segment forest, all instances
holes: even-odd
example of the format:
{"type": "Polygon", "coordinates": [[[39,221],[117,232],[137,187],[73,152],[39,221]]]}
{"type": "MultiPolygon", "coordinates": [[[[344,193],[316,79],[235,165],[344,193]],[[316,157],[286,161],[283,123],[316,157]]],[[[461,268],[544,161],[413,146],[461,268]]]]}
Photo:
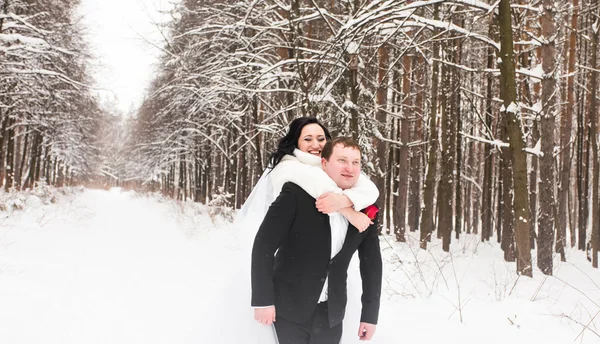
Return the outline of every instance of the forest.
{"type": "Polygon", "coordinates": [[[136,115],[123,120],[103,109],[89,87],[88,52],[79,26],[71,17],[77,0],[0,0],[0,182],[5,190],[31,187],[34,183],[112,185],[160,192],[173,198],[240,208],[268,164],[268,158],[293,118],[313,115],[327,125],[333,136],[353,136],[363,148],[363,170],[380,189],[381,231],[403,243],[409,231],[419,231],[421,249],[426,249],[433,235],[441,239],[447,252],[453,239],[466,234],[501,243],[505,261],[515,262],[519,275],[532,276],[534,263],[543,274],[552,275],[554,255],[568,261],[567,248],[586,251],[591,264],[597,268],[600,244],[598,118],[598,39],[600,23],[600,0],[432,0],[422,1],[400,0],[182,0],[173,10],[157,71],[136,115]]]}

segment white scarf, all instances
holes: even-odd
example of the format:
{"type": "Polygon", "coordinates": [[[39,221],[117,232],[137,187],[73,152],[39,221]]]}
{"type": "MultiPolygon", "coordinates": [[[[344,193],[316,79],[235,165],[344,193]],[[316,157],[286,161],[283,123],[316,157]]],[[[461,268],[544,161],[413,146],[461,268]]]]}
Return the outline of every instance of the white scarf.
{"type": "Polygon", "coordinates": [[[293,155],[288,155],[284,156],[280,163],[272,170],[271,174],[273,189],[273,194],[276,198],[281,191],[282,186],[287,182],[293,182],[299,186],[315,199],[324,194],[330,192],[341,194],[342,190],[336,184],[323,170],[321,166],[321,158],[311,154],[295,149],[293,155]]]}

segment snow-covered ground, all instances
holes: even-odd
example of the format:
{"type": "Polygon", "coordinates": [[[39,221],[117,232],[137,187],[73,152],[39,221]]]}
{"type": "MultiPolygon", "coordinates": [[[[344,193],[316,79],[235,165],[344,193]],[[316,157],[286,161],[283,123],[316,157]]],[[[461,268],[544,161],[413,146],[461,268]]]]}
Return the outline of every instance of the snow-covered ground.
{"type": "MultiPolygon", "coordinates": [[[[257,327],[245,302],[250,289],[246,277],[248,262],[246,237],[233,228],[227,216],[209,213],[209,208],[198,204],[180,203],[155,196],[150,197],[114,189],[110,191],[90,190],[62,193],[54,191],[55,196],[21,195],[24,210],[0,209],[0,343],[88,344],[97,343],[125,344],[140,343],[257,343],[248,335],[257,327]]],[[[452,254],[443,253],[436,239],[428,251],[419,250],[415,237],[409,236],[409,244],[398,244],[386,236],[381,241],[385,264],[384,287],[379,325],[372,343],[478,343],[600,343],[600,271],[593,269],[581,252],[569,251],[567,264],[555,260],[555,277],[547,277],[534,269],[534,279],[516,276],[514,263],[504,263],[501,249],[494,243],[481,243],[472,235],[452,244],[452,254]]],[[[346,326],[343,344],[354,343],[356,328],[346,326]]],[[[350,283],[357,283],[356,264],[352,264],[350,283]]],[[[357,295],[350,295],[349,307],[358,307],[357,295]]],[[[0,201],[6,201],[7,194],[0,194],[0,201]]]]}

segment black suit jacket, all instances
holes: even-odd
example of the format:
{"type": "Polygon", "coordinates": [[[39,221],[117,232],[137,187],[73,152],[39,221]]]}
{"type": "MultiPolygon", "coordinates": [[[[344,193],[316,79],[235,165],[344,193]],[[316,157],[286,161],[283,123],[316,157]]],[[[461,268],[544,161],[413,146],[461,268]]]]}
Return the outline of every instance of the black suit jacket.
{"type": "Polygon", "coordinates": [[[283,187],[279,196],[269,209],[259,229],[255,239],[252,254],[252,307],[275,305],[277,316],[299,323],[306,323],[316,307],[326,278],[329,275],[328,290],[328,306],[329,322],[332,327],[340,323],[344,317],[347,300],[346,283],[348,266],[354,253],[358,249],[363,289],[361,322],[376,324],[378,319],[382,279],[382,262],[376,223],[360,234],[354,226],[349,225],[344,244],[341,250],[334,258],[330,260],[331,244],[331,231],[328,215],[320,213],[315,207],[315,199],[294,183],[288,182],[283,187]]]}

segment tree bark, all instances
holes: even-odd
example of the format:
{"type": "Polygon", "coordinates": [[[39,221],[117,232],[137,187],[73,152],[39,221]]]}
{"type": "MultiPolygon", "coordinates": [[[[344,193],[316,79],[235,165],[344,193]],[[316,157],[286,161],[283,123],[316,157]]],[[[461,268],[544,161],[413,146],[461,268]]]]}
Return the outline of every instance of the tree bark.
{"type": "MultiPolygon", "coordinates": [[[[437,62],[439,58],[439,41],[435,40],[433,44],[433,57],[431,79],[431,106],[429,118],[429,141],[427,159],[428,159],[426,177],[424,184],[424,204],[422,210],[420,229],[420,249],[427,249],[427,243],[430,239],[431,233],[433,232],[435,211],[434,206],[434,194],[436,186],[437,155],[438,145],[437,121],[438,95],[439,63],[437,62]]],[[[439,20],[439,5],[434,5],[434,19],[439,20]]],[[[434,35],[439,33],[436,28],[434,35]]]]}
{"type": "MultiPolygon", "coordinates": [[[[416,231],[419,227],[420,218],[419,220],[421,199],[420,195],[421,185],[421,173],[422,149],[420,145],[410,148],[410,188],[408,206],[408,223],[411,231],[416,231]]],[[[414,63],[412,68],[416,77],[418,86],[415,90],[417,94],[415,101],[415,112],[416,116],[413,116],[412,127],[412,141],[424,140],[423,133],[423,111],[424,107],[423,100],[423,91],[420,86],[424,85],[425,77],[423,68],[424,64],[423,56],[419,54],[419,56],[413,59],[414,63]]]]}
{"type": "Polygon", "coordinates": [[[579,10],[579,0],[573,0],[573,13],[571,19],[571,31],[569,37],[567,84],[567,104],[564,109],[564,114],[561,118],[561,127],[560,131],[561,139],[561,166],[559,190],[559,209],[558,213],[559,219],[557,231],[561,234],[556,243],[556,251],[561,252],[561,258],[564,254],[564,248],[566,245],[566,239],[567,227],[569,227],[571,234],[571,246],[573,247],[576,241],[574,227],[568,225],[568,215],[569,217],[568,205],[570,185],[571,157],[571,136],[573,116],[574,100],[574,77],[576,57],[577,31],[577,26],[579,10]]]}
{"type": "Polygon", "coordinates": [[[500,0],[498,7],[499,14],[498,18],[501,44],[500,56],[501,60],[500,68],[503,90],[503,108],[502,115],[507,117],[508,123],[508,131],[511,155],[514,191],[514,204],[515,224],[514,228],[517,250],[517,273],[532,277],[532,270],[530,244],[530,220],[527,183],[527,162],[524,149],[525,143],[521,126],[521,118],[516,101],[515,67],[513,53],[512,15],[509,0],[500,0]]]}
{"type": "MultiPolygon", "coordinates": [[[[481,212],[481,241],[489,241],[493,234],[493,209],[494,205],[492,196],[494,187],[493,172],[495,161],[491,146],[487,144],[484,147],[483,160],[484,158],[484,170],[481,212]]],[[[485,104],[485,130],[492,133],[493,115],[492,101],[493,99],[493,87],[494,79],[492,73],[487,73],[485,104]]],[[[495,59],[493,47],[488,47],[487,52],[487,68],[494,68],[495,64],[495,59]]],[[[489,32],[491,37],[494,31],[494,27],[490,24],[489,32]]]]}
{"type": "Polygon", "coordinates": [[[22,178],[24,169],[26,164],[26,160],[28,147],[28,143],[29,133],[28,134],[27,129],[25,126],[25,131],[26,131],[24,139],[23,148],[23,152],[21,157],[21,161],[20,165],[18,169],[18,173],[19,177],[17,178],[17,182],[20,188],[24,185],[22,178]]]}
{"type": "MultiPolygon", "coordinates": [[[[462,130],[461,92],[461,73],[459,69],[455,68],[452,73],[452,102],[453,132],[453,143],[456,153],[456,162],[455,169],[453,173],[455,177],[455,219],[454,228],[457,240],[462,232],[463,221],[463,217],[462,184],[461,180],[462,170],[462,137],[460,133],[462,130]]],[[[455,52],[452,56],[455,63],[462,64],[462,47],[461,40],[458,40],[455,52]]],[[[464,27],[464,20],[460,20],[458,24],[464,27]]]]}
{"type": "MultiPolygon", "coordinates": [[[[378,48],[378,75],[377,104],[376,121],[379,131],[384,137],[388,136],[387,129],[387,107],[388,101],[387,97],[388,89],[387,85],[388,81],[385,77],[389,67],[389,50],[386,44],[384,44],[378,48]]],[[[390,200],[386,200],[385,186],[386,182],[388,150],[388,146],[386,142],[375,137],[374,142],[376,153],[376,168],[374,180],[375,184],[380,191],[378,199],[376,203],[380,205],[385,210],[389,210],[388,204],[390,200]]],[[[354,83],[353,93],[357,93],[352,96],[358,98],[358,86],[354,83]]],[[[384,225],[390,226],[382,221],[378,225],[378,231],[381,232],[384,225]]],[[[397,236],[396,239],[400,240],[403,239],[397,236]]]]}
{"type": "MultiPolygon", "coordinates": [[[[590,116],[590,132],[592,151],[591,159],[592,161],[592,182],[591,195],[592,207],[591,211],[592,249],[592,264],[594,268],[598,268],[598,252],[600,249],[600,210],[599,208],[600,204],[599,175],[600,169],[598,139],[598,129],[597,93],[598,83],[597,72],[590,72],[590,116]]],[[[591,51],[591,66],[594,70],[598,70],[597,57],[599,34],[598,30],[600,11],[600,1],[594,0],[595,12],[595,27],[592,28],[591,51]]]]}
{"type": "MultiPolygon", "coordinates": [[[[511,157],[512,153],[510,149],[506,147],[502,149],[502,159],[500,162],[500,169],[502,170],[501,183],[500,209],[499,223],[501,230],[501,247],[504,252],[504,259],[509,262],[515,262],[515,237],[513,228],[515,224],[513,194],[514,196],[513,183],[513,170],[511,164],[511,157]]],[[[502,128],[502,141],[508,139],[508,128],[507,117],[504,117],[502,128]]]]}
{"type": "Polygon", "coordinates": [[[6,142],[6,138],[8,135],[8,125],[9,119],[7,111],[6,112],[0,107],[0,120],[1,124],[0,131],[0,187],[4,185],[5,177],[5,169],[6,163],[5,165],[6,156],[4,146],[6,142]]]}
{"type": "MultiPolygon", "coordinates": [[[[441,171],[440,188],[438,197],[440,217],[438,228],[438,238],[441,234],[442,240],[442,248],[445,252],[449,252],[451,237],[453,226],[453,205],[454,173],[456,166],[456,161],[454,157],[455,151],[455,123],[451,111],[451,107],[448,103],[452,101],[449,97],[452,78],[448,65],[443,64],[442,69],[443,91],[441,96],[442,124],[441,140],[442,144],[442,154],[443,158],[441,171]]],[[[450,49],[444,49],[446,52],[450,49]]]]}
{"type": "Polygon", "coordinates": [[[396,199],[395,220],[395,226],[397,227],[396,236],[396,240],[400,242],[405,242],[406,222],[406,211],[409,180],[409,150],[408,146],[409,140],[409,127],[410,123],[409,118],[411,116],[410,109],[410,75],[412,58],[406,54],[403,58],[403,66],[402,89],[403,101],[400,122],[400,140],[402,144],[399,148],[399,156],[398,185],[398,190],[396,199]]]}
{"type": "Polygon", "coordinates": [[[14,178],[14,148],[15,144],[14,135],[14,128],[15,118],[8,118],[6,143],[7,147],[6,152],[6,160],[5,187],[5,192],[9,192],[10,188],[14,187],[13,186],[14,178]]]}
{"type": "Polygon", "coordinates": [[[542,81],[542,112],[540,124],[541,128],[541,150],[543,154],[540,159],[540,180],[539,185],[540,193],[537,244],[537,262],[540,269],[545,275],[553,275],[553,262],[554,218],[555,197],[554,192],[555,181],[554,170],[554,140],[556,101],[557,91],[556,87],[555,70],[557,63],[555,55],[555,44],[554,37],[556,33],[554,15],[553,0],[543,0],[543,11],[541,20],[543,41],[542,46],[542,66],[544,73],[544,77],[542,81]]]}

